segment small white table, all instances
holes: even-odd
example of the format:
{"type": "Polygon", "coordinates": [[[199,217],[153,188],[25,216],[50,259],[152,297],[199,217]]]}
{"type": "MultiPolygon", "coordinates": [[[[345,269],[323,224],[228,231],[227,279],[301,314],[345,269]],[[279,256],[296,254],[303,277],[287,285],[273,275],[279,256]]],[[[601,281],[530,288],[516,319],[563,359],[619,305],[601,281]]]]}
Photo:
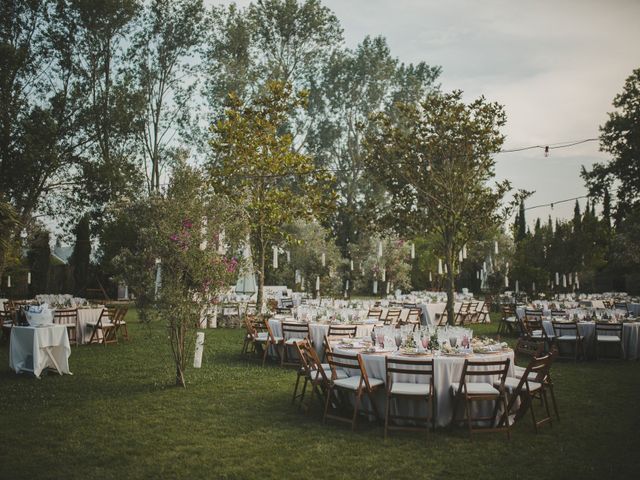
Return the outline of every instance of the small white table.
{"type": "Polygon", "coordinates": [[[55,369],[60,374],[70,374],[68,360],[71,352],[66,325],[49,325],[40,327],[13,326],[10,341],[10,366],[16,373],[29,372],[34,374],[38,379],[44,369],[49,368],[55,369]]]}

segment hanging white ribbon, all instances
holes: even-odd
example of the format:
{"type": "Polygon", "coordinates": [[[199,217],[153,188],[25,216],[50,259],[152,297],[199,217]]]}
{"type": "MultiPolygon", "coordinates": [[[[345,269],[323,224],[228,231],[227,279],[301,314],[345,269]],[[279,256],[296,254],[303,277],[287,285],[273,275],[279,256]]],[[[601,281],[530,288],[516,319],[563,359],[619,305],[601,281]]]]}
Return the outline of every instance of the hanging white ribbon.
{"type": "Polygon", "coordinates": [[[354,269],[354,264],[353,260],[350,260],[350,271],[353,271],[354,269]]]}
{"type": "Polygon", "coordinates": [[[505,287],[508,287],[509,286],[509,282],[508,277],[509,276],[505,275],[505,287]]]}
{"type": "Polygon", "coordinates": [[[498,242],[496,241],[494,241],[494,253],[497,255],[499,252],[498,242]]]}
{"type": "Polygon", "coordinates": [[[412,260],[415,259],[415,244],[413,243],[411,243],[411,258],[412,260]]]}
{"type": "Polygon", "coordinates": [[[386,294],[389,295],[390,291],[390,284],[391,283],[387,282],[386,287],[386,294]]]}
{"type": "Polygon", "coordinates": [[[278,263],[279,249],[277,246],[273,246],[272,248],[273,254],[273,267],[274,269],[278,269],[278,263]]]}
{"type": "Polygon", "coordinates": [[[316,291],[319,292],[320,288],[320,276],[317,276],[316,281],[316,291]]]}
{"type": "Polygon", "coordinates": [[[386,281],[386,268],[383,268],[382,271],[382,280],[383,282],[386,281]]]}
{"type": "Polygon", "coordinates": [[[467,259],[467,247],[465,243],[463,246],[462,253],[463,251],[463,259],[467,259]]]}
{"type": "Polygon", "coordinates": [[[438,261],[438,274],[441,275],[443,274],[443,268],[442,259],[439,258],[438,261]]]}
{"type": "Polygon", "coordinates": [[[556,286],[559,286],[560,282],[559,272],[556,272],[555,275],[555,282],[556,286]]]}
{"type": "Polygon", "coordinates": [[[463,252],[461,249],[459,252],[458,258],[460,263],[463,261],[463,252]]]}
{"type": "Polygon", "coordinates": [[[432,279],[432,273],[433,272],[429,271],[429,282],[430,282],[434,281],[432,279]]]}
{"type": "Polygon", "coordinates": [[[535,282],[532,282],[532,292],[535,292],[536,290],[536,286],[535,282]]]}
{"type": "Polygon", "coordinates": [[[326,257],[325,253],[322,253],[321,257],[321,261],[322,267],[325,267],[326,265],[326,257]]]}
{"type": "Polygon", "coordinates": [[[373,283],[373,294],[377,294],[378,290],[378,284],[377,280],[374,280],[373,283]]]}
{"type": "Polygon", "coordinates": [[[519,293],[519,282],[517,279],[515,282],[515,290],[516,294],[519,293]]]}
{"type": "Polygon", "coordinates": [[[566,274],[563,274],[562,283],[563,288],[566,288],[567,284],[567,281],[566,274]]]}
{"type": "Polygon", "coordinates": [[[288,249],[286,252],[287,263],[290,263],[291,259],[291,253],[288,249]]]}
{"type": "Polygon", "coordinates": [[[378,241],[378,257],[382,257],[382,241],[378,241]]]}

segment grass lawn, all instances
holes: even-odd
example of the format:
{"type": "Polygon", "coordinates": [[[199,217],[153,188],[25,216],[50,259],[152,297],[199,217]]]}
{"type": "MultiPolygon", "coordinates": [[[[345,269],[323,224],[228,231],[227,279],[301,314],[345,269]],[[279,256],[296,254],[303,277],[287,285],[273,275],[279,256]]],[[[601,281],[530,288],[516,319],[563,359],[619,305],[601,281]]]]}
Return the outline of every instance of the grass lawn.
{"type": "MultiPolygon", "coordinates": [[[[132,341],[115,346],[74,346],[69,362],[73,376],[44,375],[40,380],[8,370],[8,343],[0,343],[0,399],[3,413],[0,423],[0,479],[39,478],[205,478],[209,479],[292,478],[398,478],[426,479],[435,478],[509,479],[532,478],[636,478],[640,469],[640,362],[630,361],[555,363],[553,373],[562,421],[535,434],[528,415],[514,430],[511,442],[502,434],[477,435],[470,441],[464,428],[440,429],[427,441],[423,435],[410,432],[393,433],[385,444],[381,426],[362,422],[354,434],[347,425],[330,423],[323,427],[318,403],[309,417],[289,405],[296,373],[272,365],[261,369],[259,361],[239,356],[243,331],[222,329],[207,331],[203,369],[189,371],[187,389],[175,389],[166,332],[161,324],[148,327],[137,324],[134,310],[127,315],[132,341]]],[[[493,333],[497,325],[475,327],[476,334],[493,333]]]]}

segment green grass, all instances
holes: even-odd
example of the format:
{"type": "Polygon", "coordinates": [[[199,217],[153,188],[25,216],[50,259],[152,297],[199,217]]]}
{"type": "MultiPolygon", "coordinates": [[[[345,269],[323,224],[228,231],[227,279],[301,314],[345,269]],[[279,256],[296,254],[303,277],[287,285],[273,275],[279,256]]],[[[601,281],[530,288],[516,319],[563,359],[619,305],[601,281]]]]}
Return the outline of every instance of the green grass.
{"type": "MultiPolygon", "coordinates": [[[[511,442],[502,434],[477,435],[472,442],[462,428],[438,430],[428,441],[419,433],[394,433],[385,444],[380,426],[363,422],[354,434],[346,425],[331,423],[323,427],[318,403],[310,417],[289,406],[295,371],[269,366],[263,369],[257,360],[240,357],[241,330],[207,330],[203,369],[189,369],[187,389],[174,388],[170,354],[163,326],[146,327],[136,324],[134,311],[128,317],[133,341],[115,346],[75,346],[69,363],[74,376],[45,375],[41,380],[11,372],[8,367],[8,347],[5,341],[0,346],[0,397],[3,415],[0,421],[0,478],[193,478],[224,479],[275,478],[422,478],[634,478],[640,467],[637,441],[640,430],[640,363],[631,361],[555,363],[553,370],[562,421],[535,434],[528,416],[515,428],[511,442]]],[[[477,333],[494,333],[495,325],[476,327],[477,333]]]]}

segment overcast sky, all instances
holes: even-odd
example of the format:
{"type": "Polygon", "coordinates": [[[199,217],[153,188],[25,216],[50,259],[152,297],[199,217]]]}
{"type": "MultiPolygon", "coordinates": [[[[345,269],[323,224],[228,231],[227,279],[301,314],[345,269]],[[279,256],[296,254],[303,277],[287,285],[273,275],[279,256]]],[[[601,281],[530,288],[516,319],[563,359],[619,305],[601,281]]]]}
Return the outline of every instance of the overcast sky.
{"type": "MultiPolygon", "coordinates": [[[[393,55],[406,63],[423,61],[442,67],[441,83],[444,90],[462,89],[468,101],[481,95],[505,105],[507,117],[505,149],[536,145],[546,145],[598,137],[598,127],[605,122],[614,96],[621,91],[625,80],[640,63],[640,1],[636,0],[537,0],[533,2],[505,0],[322,0],[323,4],[333,10],[341,22],[347,47],[354,47],[367,35],[386,36],[393,55]]],[[[532,206],[584,195],[586,190],[579,176],[580,166],[608,159],[598,148],[598,141],[576,147],[552,151],[549,159],[539,150],[497,156],[497,177],[511,180],[514,187],[537,191],[526,204],[532,206]]],[[[529,224],[537,216],[571,217],[574,201],[550,208],[539,208],[528,212],[529,224]]],[[[244,6],[250,2],[245,0],[235,2],[244,6]]]]}

